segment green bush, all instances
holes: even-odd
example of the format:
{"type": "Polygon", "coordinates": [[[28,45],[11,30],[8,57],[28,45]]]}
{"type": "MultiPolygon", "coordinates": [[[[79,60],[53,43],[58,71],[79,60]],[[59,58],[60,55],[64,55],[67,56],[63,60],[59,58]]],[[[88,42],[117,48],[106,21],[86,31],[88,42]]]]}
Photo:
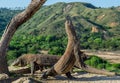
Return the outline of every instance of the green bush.
{"type": "Polygon", "coordinates": [[[105,64],[98,64],[97,67],[99,69],[105,69],[105,64]]]}
{"type": "Polygon", "coordinates": [[[85,62],[86,64],[91,66],[91,60],[86,60],[85,62]]]}
{"type": "Polygon", "coordinates": [[[62,55],[64,51],[64,49],[60,47],[52,47],[49,51],[48,53],[50,54],[57,55],[62,55]]]}
{"type": "Polygon", "coordinates": [[[17,51],[15,50],[11,51],[11,50],[7,52],[7,60],[11,60],[16,59],[17,55],[17,51]]]}
{"type": "Polygon", "coordinates": [[[90,59],[85,61],[85,63],[96,68],[97,68],[97,67],[102,69],[102,66],[104,68],[106,63],[108,62],[96,56],[91,56],[90,59]],[[99,64],[100,64],[100,65],[99,66],[99,64]]]}
{"type": "Polygon", "coordinates": [[[108,70],[111,66],[112,68],[112,64],[108,63],[105,65],[106,70],[107,68],[108,70]]]}
{"type": "Polygon", "coordinates": [[[112,64],[113,67],[120,69],[120,64],[112,64]]]}
{"type": "Polygon", "coordinates": [[[120,73],[120,64],[112,64],[108,62],[107,61],[102,59],[102,58],[95,56],[90,56],[90,58],[84,62],[86,63],[86,64],[99,69],[105,69],[106,70],[115,72],[120,73]]]}

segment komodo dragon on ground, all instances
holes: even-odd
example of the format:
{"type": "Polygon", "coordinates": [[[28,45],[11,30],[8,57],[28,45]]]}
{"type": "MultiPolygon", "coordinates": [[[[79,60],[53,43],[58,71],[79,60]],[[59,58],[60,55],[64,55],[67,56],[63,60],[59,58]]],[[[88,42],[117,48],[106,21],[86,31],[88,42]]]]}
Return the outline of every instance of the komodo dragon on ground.
{"type": "Polygon", "coordinates": [[[31,74],[33,75],[36,69],[40,69],[42,72],[43,68],[43,67],[47,67],[50,66],[50,67],[54,65],[60,58],[60,56],[52,55],[38,54],[25,54],[21,56],[12,63],[12,66],[18,66],[22,67],[25,66],[30,65],[31,69],[31,74]]]}
{"type": "MultiPolygon", "coordinates": [[[[33,75],[35,71],[35,70],[40,69],[42,72],[44,66],[45,67],[50,67],[54,65],[61,57],[61,56],[56,55],[52,55],[38,54],[25,54],[21,56],[15,60],[12,64],[12,66],[18,66],[22,67],[25,66],[30,65],[31,69],[31,74],[33,75]]],[[[83,52],[83,56],[82,57],[84,60],[88,58],[88,56],[86,56],[83,52]]],[[[74,67],[79,68],[78,65],[77,61],[74,66],[74,67]]]]}

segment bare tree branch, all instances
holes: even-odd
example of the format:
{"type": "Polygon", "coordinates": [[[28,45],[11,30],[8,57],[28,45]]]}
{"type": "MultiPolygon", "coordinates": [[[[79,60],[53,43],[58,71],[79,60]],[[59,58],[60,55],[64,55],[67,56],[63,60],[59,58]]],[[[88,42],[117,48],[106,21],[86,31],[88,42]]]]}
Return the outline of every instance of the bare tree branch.
{"type": "Polygon", "coordinates": [[[28,7],[22,12],[17,15],[14,17],[12,19],[8,25],[7,26],[5,30],[3,35],[2,36],[0,43],[0,73],[9,73],[6,59],[6,50],[9,44],[11,39],[13,36],[15,32],[18,28],[18,27],[24,23],[32,17],[39,9],[44,3],[46,0],[32,0],[28,7]]]}

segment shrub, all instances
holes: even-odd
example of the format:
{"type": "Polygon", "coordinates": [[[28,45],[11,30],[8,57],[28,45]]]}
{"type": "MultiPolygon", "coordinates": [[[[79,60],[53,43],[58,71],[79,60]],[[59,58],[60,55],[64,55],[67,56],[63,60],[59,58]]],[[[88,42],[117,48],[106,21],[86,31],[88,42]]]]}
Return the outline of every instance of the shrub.
{"type": "Polygon", "coordinates": [[[97,67],[99,69],[105,69],[105,64],[98,64],[97,67]]]}
{"type": "Polygon", "coordinates": [[[113,67],[120,69],[120,64],[112,64],[113,67]]]}

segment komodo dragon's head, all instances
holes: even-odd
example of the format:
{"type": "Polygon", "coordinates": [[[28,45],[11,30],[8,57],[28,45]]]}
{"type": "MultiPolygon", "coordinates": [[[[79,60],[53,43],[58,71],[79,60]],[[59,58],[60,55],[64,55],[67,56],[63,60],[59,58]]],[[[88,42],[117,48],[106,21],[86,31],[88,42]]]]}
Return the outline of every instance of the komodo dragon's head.
{"type": "Polygon", "coordinates": [[[21,58],[19,58],[15,60],[12,64],[12,66],[17,66],[21,67],[26,66],[26,65],[21,58]]]}

